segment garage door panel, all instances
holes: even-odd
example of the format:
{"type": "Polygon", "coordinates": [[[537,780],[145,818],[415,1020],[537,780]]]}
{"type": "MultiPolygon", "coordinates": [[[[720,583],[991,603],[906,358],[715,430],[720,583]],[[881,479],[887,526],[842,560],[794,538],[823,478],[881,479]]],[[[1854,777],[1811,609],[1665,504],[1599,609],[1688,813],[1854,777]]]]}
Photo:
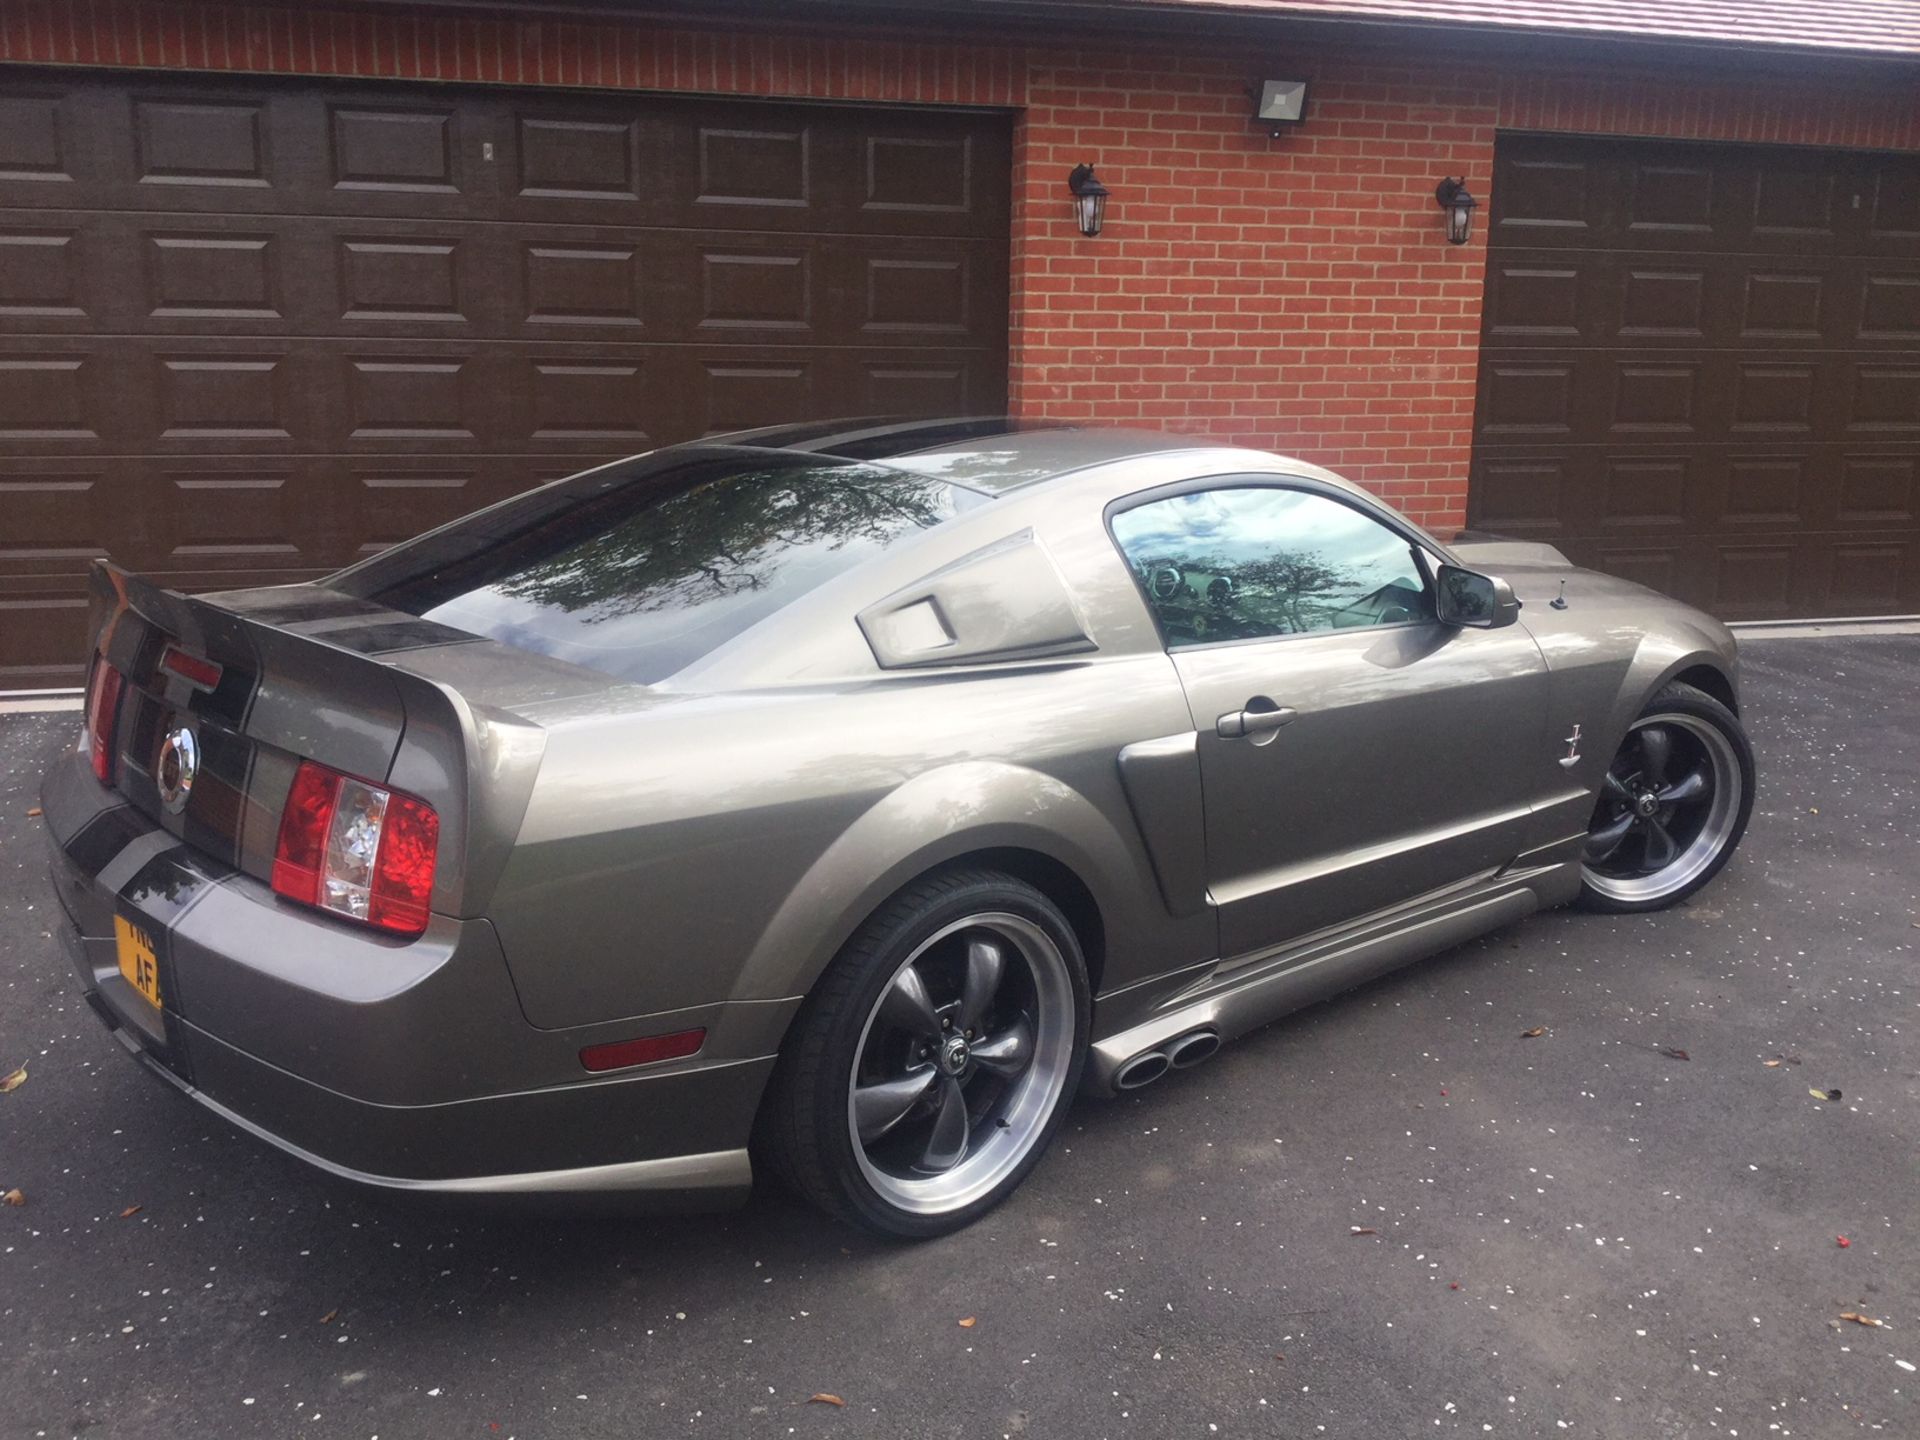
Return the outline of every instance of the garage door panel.
{"type": "Polygon", "coordinates": [[[71,572],[105,550],[113,537],[113,497],[105,462],[46,459],[9,467],[0,477],[0,578],[23,578],[53,572],[71,572]]]}
{"type": "Polygon", "coordinates": [[[1485,298],[1484,341],[1498,348],[1564,348],[1577,346],[1671,348],[1708,345],[1729,348],[1911,350],[1920,345],[1920,262],[1889,257],[1740,255],[1705,256],[1671,251],[1628,254],[1587,249],[1524,248],[1490,253],[1485,298]]]}
{"type": "MultiPolygon", "coordinates": [[[[1005,407],[1011,128],[1005,116],[600,94],[186,77],[27,75],[0,94],[0,684],[76,682],[86,562],[100,553],[195,589],[311,578],[479,506],[599,461],[720,430],[863,413],[995,412],[1005,407]]],[[[1897,294],[1875,311],[1887,326],[1905,323],[1897,294]]]]}
{"type": "Polygon", "coordinates": [[[0,95],[0,183],[19,182],[42,187],[70,184],[75,181],[74,108],[63,85],[10,85],[8,94],[0,95]]]}
{"type": "Polygon", "coordinates": [[[1708,146],[1684,142],[1596,141],[1572,137],[1502,135],[1496,153],[1490,238],[1495,250],[1512,247],[1789,255],[1840,252],[1910,257],[1920,233],[1920,157],[1777,147],[1708,146]]]}
{"type": "Polygon", "coordinates": [[[1006,339],[1004,244],[959,236],[921,241],[849,236],[825,247],[808,235],[713,231],[693,232],[366,219],[106,214],[81,227],[47,225],[15,214],[0,221],[0,334],[117,334],[333,338],[394,336],[632,341],[695,336],[745,345],[793,342],[1002,349],[1006,339]]]}
{"type": "Polygon", "coordinates": [[[15,221],[0,228],[0,331],[20,330],[38,333],[88,329],[102,309],[85,252],[91,247],[91,238],[75,227],[15,221]]]}
{"type": "Polygon", "coordinates": [[[1840,478],[1836,503],[1836,519],[1848,527],[1907,526],[1920,519],[1920,462],[1911,451],[1904,453],[1860,454],[1840,457],[1840,478]]]}
{"type": "Polygon", "coordinates": [[[0,465],[37,456],[397,454],[599,453],[634,450],[762,423],[763,415],[808,419],[906,406],[964,395],[969,411],[990,411],[1004,402],[1004,364],[964,349],[802,343],[743,345],[690,342],[485,344],[466,341],[168,336],[130,336],[103,352],[83,337],[0,337],[0,465]]]}
{"type": "Polygon", "coordinates": [[[1572,445],[1616,445],[1668,441],[1707,444],[1748,443],[1758,438],[1852,444],[1920,437],[1920,355],[1826,351],[1665,349],[1513,349],[1483,347],[1476,433],[1487,446],[1555,440],[1572,445]]]}
{"type": "Polygon", "coordinates": [[[1920,247],[1920,165],[1913,157],[1875,156],[1867,161],[1864,188],[1870,197],[1867,207],[1867,250],[1871,253],[1909,257],[1920,247]]]}

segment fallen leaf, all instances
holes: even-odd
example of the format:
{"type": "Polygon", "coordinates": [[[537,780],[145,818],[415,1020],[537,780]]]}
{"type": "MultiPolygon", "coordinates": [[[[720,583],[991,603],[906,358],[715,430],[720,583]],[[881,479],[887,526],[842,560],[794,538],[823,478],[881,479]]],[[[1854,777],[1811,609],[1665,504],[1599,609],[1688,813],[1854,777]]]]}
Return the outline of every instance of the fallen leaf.
{"type": "Polygon", "coordinates": [[[1520,1038],[1537,1038],[1545,1034],[1546,1027],[1542,1026],[1537,1026],[1522,1033],[1520,1038]]]}
{"type": "Polygon", "coordinates": [[[1884,1324],[1880,1319],[1872,1317],[1854,1311],[1842,1312],[1838,1318],[1864,1326],[1878,1328],[1884,1324]]]}
{"type": "Polygon", "coordinates": [[[17,1089],[27,1081],[27,1071],[24,1066],[0,1079],[0,1093],[8,1093],[17,1089]]]}
{"type": "Polygon", "coordinates": [[[1350,1227],[1350,1234],[1355,1237],[1364,1236],[1371,1236],[1379,1234],[1377,1229],[1369,1227],[1359,1227],[1350,1227]]]}
{"type": "Polygon", "coordinates": [[[21,1190],[17,1188],[13,1188],[0,1195],[0,1202],[10,1206],[19,1207],[26,1205],[26,1198],[21,1190]]]}
{"type": "Polygon", "coordinates": [[[1666,1048],[1661,1052],[1669,1058],[1680,1061],[1690,1061],[1690,1055],[1684,1049],[1674,1048],[1666,1048]]]}
{"type": "Polygon", "coordinates": [[[846,1403],[840,1396],[822,1392],[810,1396],[807,1403],[820,1403],[844,1408],[846,1403]]]}
{"type": "Polygon", "coordinates": [[[1286,1358],[1284,1353],[1276,1352],[1273,1358],[1277,1361],[1285,1363],[1286,1358]]]}
{"type": "Polygon", "coordinates": [[[28,818],[36,818],[41,816],[43,812],[41,808],[36,806],[29,809],[25,812],[28,818]]]}
{"type": "Polygon", "coordinates": [[[140,1204],[136,1204],[126,1207],[120,1214],[120,1218],[125,1219],[130,1218],[143,1210],[144,1206],[140,1204]]]}
{"type": "Polygon", "coordinates": [[[319,1323],[323,1324],[330,1324],[335,1320],[339,1312],[337,1308],[329,1311],[319,1319],[319,1323]]]}
{"type": "Polygon", "coordinates": [[[1814,1097],[1826,1101],[1839,1101],[1842,1097],[1842,1092],[1838,1089],[1823,1089],[1816,1087],[1810,1087],[1809,1093],[1814,1097]]]}
{"type": "Polygon", "coordinates": [[[1843,1234],[1836,1237],[1836,1243],[1839,1248],[1849,1248],[1851,1243],[1849,1238],[1843,1234]]]}
{"type": "Polygon", "coordinates": [[[961,1328],[973,1328],[977,1323],[976,1317],[969,1316],[959,1320],[958,1323],[961,1328]]]}

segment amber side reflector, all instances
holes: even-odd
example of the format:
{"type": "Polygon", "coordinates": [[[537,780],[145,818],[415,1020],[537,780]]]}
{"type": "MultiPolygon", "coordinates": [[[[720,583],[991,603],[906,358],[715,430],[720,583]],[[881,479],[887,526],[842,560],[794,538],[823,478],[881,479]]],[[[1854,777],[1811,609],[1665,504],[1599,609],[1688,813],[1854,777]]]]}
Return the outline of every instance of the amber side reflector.
{"type": "Polygon", "coordinates": [[[580,1063],[590,1072],[600,1072],[649,1064],[690,1056],[701,1050],[706,1032],[704,1027],[674,1033],[590,1046],[579,1052],[580,1063]]]}

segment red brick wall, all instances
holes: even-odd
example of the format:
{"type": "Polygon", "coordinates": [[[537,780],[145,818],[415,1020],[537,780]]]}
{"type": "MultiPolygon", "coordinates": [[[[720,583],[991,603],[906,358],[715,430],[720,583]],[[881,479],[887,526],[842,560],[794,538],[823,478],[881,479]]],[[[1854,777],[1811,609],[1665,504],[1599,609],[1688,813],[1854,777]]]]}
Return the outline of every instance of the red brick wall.
{"type": "Polygon", "coordinates": [[[588,86],[1016,107],[1011,401],[1021,415],[1172,427],[1297,454],[1343,470],[1442,531],[1463,523],[1485,255],[1480,226],[1467,247],[1446,246],[1431,190],[1442,174],[1464,175],[1486,205],[1497,127],[1920,149],[1920,87],[1702,77],[1695,72],[1448,70],[1438,79],[1416,54],[1392,63],[1338,52],[1184,53],[1163,43],[1129,52],[685,31],[630,22],[558,23],[320,5],[133,3],[128,0],[0,0],[0,60],[588,86]],[[1248,89],[1269,74],[1311,80],[1308,123],[1276,140],[1251,123],[1248,89]],[[1113,191],[1106,234],[1087,241],[1071,221],[1065,175],[1090,159],[1113,191]]]}
{"type": "Polygon", "coordinates": [[[1496,88],[1485,74],[1436,81],[1411,67],[1365,66],[1330,58],[1274,64],[1156,54],[1067,56],[1034,54],[1016,164],[1014,407],[1023,413],[1198,431],[1333,466],[1441,529],[1463,524],[1484,259],[1479,229],[1467,247],[1448,246],[1432,190],[1442,175],[1466,176],[1484,197],[1492,161],[1496,88]],[[1266,71],[1311,80],[1307,123],[1275,140],[1252,122],[1248,90],[1266,71]],[[1103,235],[1084,240],[1073,223],[1064,177],[1079,160],[1094,160],[1113,194],[1103,235]]]}

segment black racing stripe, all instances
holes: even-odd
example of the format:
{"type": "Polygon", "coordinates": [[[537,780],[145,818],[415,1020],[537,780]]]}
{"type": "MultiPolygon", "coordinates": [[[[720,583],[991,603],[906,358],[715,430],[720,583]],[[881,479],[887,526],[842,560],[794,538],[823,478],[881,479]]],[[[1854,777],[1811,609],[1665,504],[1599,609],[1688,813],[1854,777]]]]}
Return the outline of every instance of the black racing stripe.
{"type": "Polygon", "coordinates": [[[285,597],[263,597],[257,600],[250,598],[244,606],[234,611],[247,619],[277,626],[289,627],[312,622],[362,615],[387,613],[383,608],[364,599],[339,592],[312,587],[290,588],[285,597]]]}
{"type": "Polygon", "coordinates": [[[173,933],[180,916],[206,892],[235,871],[181,844],[160,853],[147,862],[118,893],[117,908],[144,926],[153,942],[163,1006],[162,1021],[166,1039],[163,1047],[143,1046],[151,1056],[190,1084],[193,1079],[191,1049],[183,1022],[190,1018],[189,1010],[182,1003],[173,960],[173,933]]]}
{"type": "Polygon", "coordinates": [[[170,931],[182,912],[204,892],[235,871],[182,844],[168,848],[150,859],[118,892],[119,900],[161,928],[170,931]]]}
{"type": "Polygon", "coordinates": [[[70,859],[90,878],[95,877],[133,841],[159,828],[157,824],[130,806],[123,803],[101,812],[88,821],[64,848],[70,859]]]}
{"type": "Polygon", "coordinates": [[[881,461],[960,443],[1007,435],[1032,427],[996,417],[948,422],[915,423],[869,435],[851,436],[840,442],[830,441],[801,447],[824,455],[851,460],[881,461]]]}
{"type": "Polygon", "coordinates": [[[316,633],[313,638],[365,655],[374,656],[443,645],[477,643],[482,637],[425,619],[405,619],[316,633]]]}
{"type": "Polygon", "coordinates": [[[178,833],[191,845],[225,862],[237,862],[247,788],[256,750],[253,742],[217,726],[202,726],[197,732],[201,746],[200,768],[189,803],[179,820],[178,833]]]}

